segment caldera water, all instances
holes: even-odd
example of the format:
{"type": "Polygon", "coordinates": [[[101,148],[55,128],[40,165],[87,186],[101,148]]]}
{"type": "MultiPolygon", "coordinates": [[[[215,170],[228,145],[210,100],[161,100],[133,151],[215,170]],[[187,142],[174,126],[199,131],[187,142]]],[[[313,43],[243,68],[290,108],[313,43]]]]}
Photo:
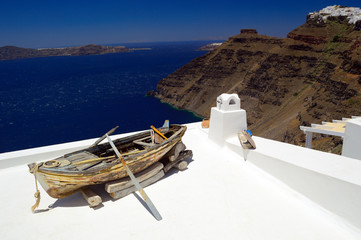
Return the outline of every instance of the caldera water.
{"type": "Polygon", "coordinates": [[[198,117],[187,111],[180,111],[152,97],[145,96],[148,91],[156,89],[156,83],[193,59],[207,53],[196,49],[211,41],[196,41],[197,42],[149,43],[129,44],[124,46],[131,48],[150,48],[150,50],[139,50],[130,52],[90,56],[74,56],[50,57],[4,61],[0,62],[0,153],[67,142],[99,137],[115,126],[119,125],[119,129],[114,134],[149,129],[150,125],[161,126],[165,120],[169,119],[171,123],[186,123],[200,121],[198,117]]]}

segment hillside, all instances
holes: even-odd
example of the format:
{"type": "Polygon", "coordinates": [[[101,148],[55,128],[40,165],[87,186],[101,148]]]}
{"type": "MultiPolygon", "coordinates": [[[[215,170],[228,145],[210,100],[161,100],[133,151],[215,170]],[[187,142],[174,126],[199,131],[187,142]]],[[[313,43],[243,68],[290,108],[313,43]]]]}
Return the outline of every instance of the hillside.
{"type": "MultiPolygon", "coordinates": [[[[256,34],[258,31],[248,29],[230,38],[218,48],[190,62],[158,83],[156,96],[164,102],[171,104],[180,109],[186,109],[204,117],[208,117],[212,106],[215,106],[215,98],[222,93],[236,93],[241,97],[241,107],[247,110],[249,128],[256,135],[299,145],[304,143],[304,133],[298,129],[300,125],[308,126],[312,123],[318,123],[361,114],[361,12],[359,8],[343,8],[336,5],[308,15],[305,24],[290,32],[286,38],[278,38],[256,34]]],[[[339,151],[341,139],[333,138],[322,139],[317,134],[315,144],[317,149],[339,151]]]]}
{"type": "Polygon", "coordinates": [[[0,60],[10,60],[28,58],[42,57],[57,56],[68,56],[95,55],[120,52],[126,52],[130,50],[123,46],[104,46],[92,44],[83,46],[76,47],[56,48],[46,48],[38,49],[24,48],[13,46],[8,46],[0,47],[0,60]]]}

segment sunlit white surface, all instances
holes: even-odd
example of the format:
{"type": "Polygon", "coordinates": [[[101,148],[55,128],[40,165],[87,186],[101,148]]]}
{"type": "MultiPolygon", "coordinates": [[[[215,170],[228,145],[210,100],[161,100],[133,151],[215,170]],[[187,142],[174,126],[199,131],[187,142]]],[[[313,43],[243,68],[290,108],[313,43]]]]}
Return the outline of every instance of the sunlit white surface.
{"type": "MultiPolygon", "coordinates": [[[[91,209],[79,193],[61,200],[52,199],[41,189],[41,201],[39,209],[47,209],[51,206],[50,210],[34,214],[29,210],[36,200],[33,196],[35,190],[34,177],[29,173],[24,158],[20,165],[6,165],[5,161],[16,161],[16,152],[0,155],[0,161],[3,167],[0,171],[1,204],[0,239],[85,239],[108,238],[137,239],[262,239],[349,239],[361,239],[360,230],[352,224],[316,203],[280,181],[254,161],[252,155],[267,153],[267,139],[255,138],[258,152],[248,152],[248,161],[244,161],[244,156],[236,150],[236,142],[229,141],[226,146],[220,147],[208,138],[207,130],[202,129],[200,123],[189,124],[183,140],[187,147],[193,151],[193,161],[189,162],[188,169],[182,172],[172,170],[160,181],[145,189],[162,216],[163,221],[157,221],[146,208],[138,194],[132,194],[113,202],[101,187],[94,190],[103,198],[103,206],[97,209],[91,209]]],[[[60,150],[53,146],[35,150],[27,150],[20,152],[23,156],[29,155],[26,161],[30,162],[37,161],[36,157],[43,151],[70,152],[65,149],[60,150]]],[[[272,141],[272,147],[277,147],[283,151],[292,151],[291,145],[272,141]]],[[[93,143],[93,139],[66,145],[71,149],[93,143]]],[[[273,148],[273,154],[278,152],[273,148]]],[[[306,159],[310,165],[310,159],[306,159]]]]}

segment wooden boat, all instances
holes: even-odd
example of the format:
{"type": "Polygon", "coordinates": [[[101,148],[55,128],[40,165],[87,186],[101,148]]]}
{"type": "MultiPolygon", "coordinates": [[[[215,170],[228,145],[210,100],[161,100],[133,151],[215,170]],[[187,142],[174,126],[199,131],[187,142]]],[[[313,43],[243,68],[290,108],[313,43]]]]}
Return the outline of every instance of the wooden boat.
{"type": "MultiPolygon", "coordinates": [[[[56,159],[40,163],[35,163],[29,164],[29,168],[46,192],[53,198],[62,198],[71,195],[86,186],[104,183],[110,181],[122,178],[128,175],[120,160],[115,154],[109,143],[103,143],[78,151],[70,153],[56,159]]],[[[117,139],[113,141],[131,171],[135,173],[142,171],[159,160],[180,142],[186,130],[186,126],[176,125],[171,125],[168,127],[163,127],[158,130],[168,139],[160,138],[156,132],[152,130],[146,131],[122,138],[117,139]]]]}
{"type": "Polygon", "coordinates": [[[251,136],[253,134],[248,130],[243,130],[238,133],[238,137],[241,144],[244,149],[256,149],[256,145],[251,136]]]}

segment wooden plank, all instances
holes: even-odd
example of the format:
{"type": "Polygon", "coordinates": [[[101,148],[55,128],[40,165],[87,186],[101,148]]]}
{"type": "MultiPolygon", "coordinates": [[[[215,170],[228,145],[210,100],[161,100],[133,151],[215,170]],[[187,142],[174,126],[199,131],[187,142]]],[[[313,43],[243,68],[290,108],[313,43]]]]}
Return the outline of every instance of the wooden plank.
{"type": "Polygon", "coordinates": [[[155,146],[155,142],[154,144],[152,140],[151,141],[151,136],[147,136],[147,137],[139,139],[133,141],[133,143],[143,146],[147,146],[150,147],[155,146]]]}
{"type": "Polygon", "coordinates": [[[165,173],[167,172],[173,167],[180,162],[183,161],[188,158],[192,157],[193,155],[191,150],[186,150],[182,152],[181,152],[176,160],[172,162],[170,162],[164,167],[164,171],[165,173]]]}
{"type": "Polygon", "coordinates": [[[79,171],[83,171],[96,165],[102,162],[104,160],[100,159],[102,160],[95,160],[91,162],[80,165],[75,165],[78,170],[79,171]]]}
{"type": "Polygon", "coordinates": [[[93,147],[97,145],[106,138],[106,135],[110,135],[120,126],[117,126],[115,127],[109,131],[104,135],[101,137],[89,147],[89,148],[93,147]]]}
{"type": "MultiPolygon", "coordinates": [[[[137,190],[135,186],[131,186],[131,187],[114,192],[111,192],[110,195],[113,199],[118,199],[126,196],[136,191],[137,190]]],[[[165,175],[163,170],[160,170],[157,174],[141,182],[140,183],[140,184],[143,188],[157,181],[163,177],[165,175]]]]}
{"type": "Polygon", "coordinates": [[[138,190],[142,197],[145,203],[146,203],[152,214],[158,221],[162,220],[162,217],[154,205],[151,200],[146,193],[141,185],[127,165],[123,158],[114,144],[108,135],[106,136],[107,138],[109,143],[116,154],[120,160],[125,169],[126,169],[127,173],[131,179],[131,180],[135,186],[136,189],[138,190]]]}
{"type": "Polygon", "coordinates": [[[88,203],[90,207],[95,207],[102,203],[102,201],[101,197],[94,192],[89,188],[84,188],[86,189],[81,189],[80,191],[83,197],[88,203]]]}
{"type": "Polygon", "coordinates": [[[75,163],[78,162],[89,159],[94,159],[99,157],[91,153],[86,151],[81,151],[83,152],[77,152],[73,154],[67,155],[64,157],[68,160],[75,163]]]}
{"type": "MultiPolygon", "coordinates": [[[[105,184],[105,190],[109,193],[119,191],[123,189],[128,188],[135,185],[131,181],[130,177],[126,177],[115,181],[109,182],[105,184]]],[[[156,163],[136,174],[135,175],[135,176],[139,182],[143,181],[151,177],[157,173],[164,167],[162,163],[158,162],[156,162],[156,163]]]]}
{"type": "Polygon", "coordinates": [[[185,144],[182,142],[177,143],[166,155],[167,156],[168,156],[169,161],[173,162],[174,161],[177,159],[180,153],[181,152],[185,150],[186,148],[185,144]]]}
{"type": "Polygon", "coordinates": [[[99,157],[91,153],[86,151],[81,151],[83,152],[77,152],[73,154],[69,155],[67,155],[64,157],[58,158],[57,160],[63,159],[68,161],[74,165],[79,171],[81,171],[90,167],[102,161],[102,159],[97,160],[99,157]],[[82,164],[77,165],[77,163],[81,163],[81,162],[85,162],[86,163],[82,164]],[[94,160],[88,163],[86,161],[89,160],[94,160]]]}

